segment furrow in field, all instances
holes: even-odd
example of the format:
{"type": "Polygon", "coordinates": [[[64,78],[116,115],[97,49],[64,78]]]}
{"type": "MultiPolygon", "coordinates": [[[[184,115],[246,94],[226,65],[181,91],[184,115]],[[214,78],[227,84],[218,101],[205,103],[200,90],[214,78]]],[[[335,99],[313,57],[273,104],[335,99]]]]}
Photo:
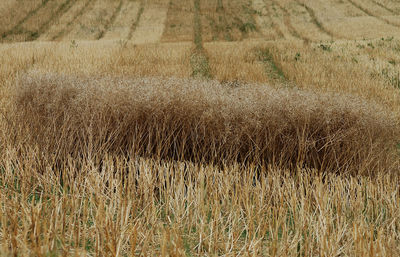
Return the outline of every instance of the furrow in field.
{"type": "Polygon", "coordinates": [[[161,41],[164,42],[172,42],[193,41],[194,33],[193,20],[194,22],[194,4],[193,0],[171,0],[168,10],[165,28],[161,41]]]}
{"type": "Polygon", "coordinates": [[[22,31],[22,30],[21,26],[28,20],[35,15],[43,8],[46,6],[49,1],[50,0],[43,0],[42,2],[33,9],[28,12],[26,16],[19,21],[16,25],[9,30],[3,33],[2,35],[2,39],[4,40],[8,37],[14,35],[12,34],[17,34],[22,31]]]}
{"type": "Polygon", "coordinates": [[[118,7],[115,9],[110,19],[106,24],[104,27],[104,28],[99,34],[97,39],[100,39],[104,37],[105,33],[107,33],[112,25],[115,21],[119,14],[120,14],[124,0],[120,0],[119,3],[118,7]]]}
{"type": "Polygon", "coordinates": [[[66,35],[73,29],[73,25],[77,22],[84,13],[90,10],[93,6],[93,0],[89,0],[83,1],[78,0],[75,5],[73,5],[71,9],[63,15],[60,18],[57,23],[54,24],[44,36],[39,39],[46,40],[55,40],[63,38],[66,35]]]}
{"type": "Polygon", "coordinates": [[[79,21],[74,24],[72,29],[70,33],[63,38],[67,39],[90,40],[94,40],[98,39],[101,34],[106,28],[119,4],[119,1],[115,1],[97,0],[93,5],[93,7],[88,10],[80,17],[79,21]]]}
{"type": "Polygon", "coordinates": [[[154,43],[159,42],[162,36],[164,30],[166,18],[167,18],[168,6],[157,5],[151,4],[146,4],[144,8],[143,12],[137,25],[134,32],[132,33],[132,37],[131,39],[134,44],[139,44],[154,43]]]}
{"type": "MultiPolygon", "coordinates": [[[[351,0],[346,0],[349,2],[355,7],[362,11],[363,12],[367,15],[375,18],[389,25],[397,27],[400,27],[400,20],[396,17],[392,17],[392,13],[389,12],[383,8],[382,8],[378,5],[375,4],[374,6],[368,5],[367,7],[368,2],[366,3],[360,3],[359,1],[351,0]]],[[[372,3],[373,5],[373,2],[369,2],[372,3]]]]}

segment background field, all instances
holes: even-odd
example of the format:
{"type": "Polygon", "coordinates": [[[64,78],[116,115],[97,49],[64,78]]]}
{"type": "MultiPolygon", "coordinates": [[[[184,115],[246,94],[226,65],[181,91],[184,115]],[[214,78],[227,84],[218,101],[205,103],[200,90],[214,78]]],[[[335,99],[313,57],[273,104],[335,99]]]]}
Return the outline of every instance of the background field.
{"type": "Polygon", "coordinates": [[[0,8],[0,256],[244,256],[400,256],[400,157],[400,1],[392,0],[1,0],[0,8]]]}

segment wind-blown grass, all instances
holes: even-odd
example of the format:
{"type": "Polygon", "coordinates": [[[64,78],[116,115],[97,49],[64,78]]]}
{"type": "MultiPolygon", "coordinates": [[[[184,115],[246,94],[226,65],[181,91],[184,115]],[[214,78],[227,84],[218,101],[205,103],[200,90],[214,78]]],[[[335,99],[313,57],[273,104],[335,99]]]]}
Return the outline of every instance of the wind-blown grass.
{"type": "Polygon", "coordinates": [[[9,115],[15,126],[20,128],[21,134],[16,136],[22,142],[39,147],[46,158],[61,161],[68,157],[100,156],[111,153],[115,154],[216,164],[237,162],[258,165],[271,165],[291,168],[302,167],[340,173],[371,174],[382,170],[389,171],[398,168],[395,153],[396,144],[399,140],[398,122],[394,116],[378,105],[349,96],[325,93],[301,91],[293,89],[275,89],[265,85],[247,84],[232,87],[213,81],[204,81],[185,79],[169,79],[145,78],[135,79],[103,77],[71,77],[55,74],[30,73],[22,76],[12,98],[14,109],[9,115]]]}

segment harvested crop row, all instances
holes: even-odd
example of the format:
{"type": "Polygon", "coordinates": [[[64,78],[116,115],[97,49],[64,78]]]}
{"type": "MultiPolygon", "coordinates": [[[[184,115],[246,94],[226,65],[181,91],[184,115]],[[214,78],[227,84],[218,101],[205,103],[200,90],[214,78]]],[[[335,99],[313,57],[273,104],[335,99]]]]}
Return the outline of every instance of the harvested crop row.
{"type": "Polygon", "coordinates": [[[55,40],[60,38],[64,35],[69,33],[73,25],[79,18],[87,9],[94,0],[76,1],[76,0],[71,2],[69,6],[66,8],[64,13],[58,16],[56,20],[50,26],[45,33],[43,33],[39,36],[38,40],[55,40]]]}
{"type": "Polygon", "coordinates": [[[340,173],[364,173],[371,174],[381,171],[388,171],[398,168],[394,153],[395,145],[400,139],[396,119],[381,107],[352,97],[283,89],[275,89],[262,85],[243,85],[231,87],[214,82],[173,79],[163,80],[159,79],[77,78],[53,74],[42,75],[33,73],[22,77],[14,95],[14,116],[10,117],[18,127],[22,127],[21,141],[38,146],[46,157],[61,161],[70,156],[77,158],[81,156],[101,156],[106,153],[210,163],[223,163],[240,162],[261,165],[276,165],[294,168],[299,166],[340,173]]]}
{"type": "Polygon", "coordinates": [[[168,6],[164,3],[155,4],[146,2],[144,5],[143,13],[141,13],[140,19],[137,24],[134,31],[133,31],[131,39],[133,43],[137,44],[141,44],[156,43],[160,41],[162,37],[164,30],[165,26],[165,22],[167,18],[168,6]]]}
{"type": "Polygon", "coordinates": [[[372,1],[360,1],[362,2],[355,0],[348,0],[352,5],[359,9],[366,14],[370,16],[387,24],[391,25],[395,27],[400,27],[400,21],[399,17],[395,16],[393,16],[393,12],[389,11],[386,9],[377,4],[372,1]]]}
{"type": "MultiPolygon", "coordinates": [[[[352,43],[346,42],[312,44],[309,46],[304,46],[304,44],[294,42],[290,43],[272,44],[270,46],[274,61],[281,69],[290,81],[299,88],[309,90],[321,90],[338,92],[355,95],[369,100],[374,101],[386,106],[394,112],[399,114],[400,108],[400,91],[395,87],[386,85],[384,79],[376,75],[381,73],[382,65],[376,61],[381,58],[378,54],[379,50],[371,50],[373,47],[382,48],[382,51],[391,52],[395,55],[399,44],[398,40],[387,41],[379,40],[352,43]]],[[[397,62],[394,58],[386,60],[387,65],[395,66],[388,61],[397,62]]]]}
{"type": "MultiPolygon", "coordinates": [[[[316,20],[314,13],[309,10],[302,4],[297,1],[291,0],[282,0],[278,1],[276,0],[272,0],[277,4],[283,9],[287,16],[286,19],[290,19],[290,23],[293,28],[292,30],[297,32],[299,37],[307,41],[311,41],[330,40],[331,36],[326,32],[316,20]]],[[[288,20],[286,24],[289,24],[288,20]]]]}
{"type": "Polygon", "coordinates": [[[118,15],[115,19],[114,23],[110,25],[109,31],[105,32],[103,39],[107,40],[116,39],[120,39],[124,40],[128,39],[132,25],[135,23],[141,8],[139,1],[131,1],[125,0],[118,15]]]}
{"type": "Polygon", "coordinates": [[[190,58],[192,45],[189,43],[169,43],[149,45],[135,45],[130,42],[122,41],[106,41],[100,40],[93,42],[77,41],[67,42],[63,41],[58,43],[40,41],[21,44],[4,44],[0,45],[0,63],[2,63],[0,71],[0,90],[5,86],[11,86],[5,91],[12,92],[16,74],[22,73],[28,69],[40,70],[44,72],[51,72],[75,75],[92,75],[109,74],[115,76],[121,75],[143,77],[148,76],[171,77],[190,77],[192,71],[190,63],[190,58]]]}
{"type": "Polygon", "coordinates": [[[52,1],[43,1],[43,6],[28,18],[10,35],[13,41],[31,41],[39,38],[41,34],[45,32],[59,17],[62,13],[66,11],[71,4],[74,3],[69,0],[56,0],[52,1]]]}
{"type": "Polygon", "coordinates": [[[280,1],[272,0],[268,0],[267,6],[268,5],[272,6],[273,14],[272,16],[276,16],[275,18],[271,17],[276,23],[281,25],[281,30],[282,30],[285,37],[286,38],[292,39],[294,38],[301,39],[305,41],[309,41],[309,39],[299,33],[292,23],[289,11],[288,11],[280,1]]]}
{"type": "Polygon", "coordinates": [[[105,33],[107,33],[112,25],[113,25],[120,14],[122,9],[123,4],[124,4],[123,0],[119,0],[119,4],[118,5],[114,10],[110,18],[106,24],[104,25],[104,29],[101,31],[97,37],[97,39],[101,39],[104,37],[105,33]]]}
{"type": "MultiPolygon", "coordinates": [[[[5,26],[2,30],[4,30],[1,36],[2,40],[13,41],[21,41],[21,36],[18,35],[22,32],[26,32],[20,27],[23,25],[30,19],[36,16],[36,14],[46,7],[48,0],[43,1],[30,1],[30,3],[19,8],[20,3],[15,3],[15,6],[9,5],[13,9],[8,10],[7,14],[2,17],[3,20],[2,27],[5,26]],[[16,17],[21,18],[18,20],[16,20],[16,17]]],[[[22,35],[22,40],[25,38],[22,35]]]]}
{"type": "Polygon", "coordinates": [[[388,0],[370,0],[379,6],[385,9],[394,14],[400,14],[400,4],[398,1],[388,0]]]}
{"type": "Polygon", "coordinates": [[[2,39],[13,32],[13,30],[17,27],[40,8],[43,1],[37,0],[28,1],[22,5],[16,0],[2,0],[0,4],[0,25],[1,23],[0,31],[0,35],[2,39]]]}
{"type": "MultiPolygon", "coordinates": [[[[305,1],[306,4],[315,11],[315,14],[327,30],[337,37],[349,39],[374,38],[382,37],[388,35],[396,36],[400,35],[397,28],[380,19],[379,15],[376,17],[370,15],[351,3],[350,1],[319,1],[313,0],[311,1],[305,1]]],[[[379,13],[383,15],[389,15],[388,13],[379,13]]],[[[363,1],[363,3],[367,3],[369,1],[363,1]]],[[[390,16],[381,16],[385,18],[390,16]]]]}
{"type": "Polygon", "coordinates": [[[64,39],[70,39],[90,40],[97,39],[107,30],[108,26],[112,20],[114,14],[120,4],[120,1],[112,1],[96,0],[93,4],[89,10],[82,14],[78,21],[74,23],[72,29],[68,35],[65,35],[64,39]]]}
{"type": "Polygon", "coordinates": [[[298,3],[304,7],[312,21],[318,28],[321,32],[321,33],[326,34],[332,38],[333,38],[337,37],[324,25],[319,16],[317,16],[313,8],[312,8],[308,5],[306,1],[302,0],[296,0],[297,4],[298,3]]]}

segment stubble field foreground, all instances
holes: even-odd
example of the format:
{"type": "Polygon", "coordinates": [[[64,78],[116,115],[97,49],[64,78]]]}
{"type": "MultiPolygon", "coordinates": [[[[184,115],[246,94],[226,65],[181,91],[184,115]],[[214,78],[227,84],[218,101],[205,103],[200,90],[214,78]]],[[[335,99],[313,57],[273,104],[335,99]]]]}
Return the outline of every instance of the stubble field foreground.
{"type": "Polygon", "coordinates": [[[400,2],[395,0],[35,0],[1,0],[0,5],[0,256],[400,256],[400,2]]]}

